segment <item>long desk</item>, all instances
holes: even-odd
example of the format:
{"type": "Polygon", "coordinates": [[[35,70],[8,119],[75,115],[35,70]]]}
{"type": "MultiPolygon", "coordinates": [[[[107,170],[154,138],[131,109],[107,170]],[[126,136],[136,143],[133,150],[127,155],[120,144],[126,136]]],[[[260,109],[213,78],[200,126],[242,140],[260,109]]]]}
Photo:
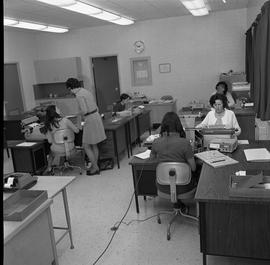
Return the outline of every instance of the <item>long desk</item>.
{"type": "Polygon", "coordinates": [[[229,196],[229,175],[240,170],[250,170],[254,171],[263,170],[265,174],[270,175],[270,163],[256,163],[246,162],[245,156],[243,150],[249,148],[253,148],[264,147],[270,150],[270,141],[254,142],[247,145],[240,145],[231,157],[241,162],[237,164],[215,169],[205,164],[203,166],[196,192],[195,199],[199,204],[200,238],[201,251],[203,254],[203,264],[206,265],[207,260],[206,255],[217,255],[241,257],[270,260],[270,231],[269,227],[270,221],[270,198],[247,198],[233,197],[229,196]]]}

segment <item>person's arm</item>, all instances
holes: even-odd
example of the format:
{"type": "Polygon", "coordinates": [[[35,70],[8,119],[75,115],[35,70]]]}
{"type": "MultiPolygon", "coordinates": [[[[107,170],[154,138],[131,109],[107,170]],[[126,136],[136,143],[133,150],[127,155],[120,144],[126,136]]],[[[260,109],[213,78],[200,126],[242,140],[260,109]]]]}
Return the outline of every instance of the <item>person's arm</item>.
{"type": "Polygon", "coordinates": [[[156,159],[157,157],[157,152],[155,146],[154,142],[155,142],[155,139],[154,141],[152,144],[151,152],[150,155],[150,159],[156,159]]]}
{"type": "Polygon", "coordinates": [[[87,107],[85,98],[81,96],[77,96],[76,98],[80,109],[81,110],[81,114],[83,115],[87,113],[88,112],[88,108],[87,107]]]}
{"type": "Polygon", "coordinates": [[[194,157],[187,160],[187,161],[191,169],[191,171],[195,172],[196,170],[196,165],[194,157]]]}
{"type": "Polygon", "coordinates": [[[66,123],[67,127],[73,131],[74,133],[78,133],[79,131],[79,129],[68,119],[66,119],[66,123]]]}
{"type": "Polygon", "coordinates": [[[233,128],[237,129],[236,130],[235,135],[238,136],[241,134],[241,129],[239,125],[234,112],[232,112],[232,122],[233,128]]]}
{"type": "Polygon", "coordinates": [[[192,149],[190,144],[188,143],[187,142],[185,154],[186,160],[190,167],[192,172],[196,171],[196,165],[192,149]]]}
{"type": "Polygon", "coordinates": [[[228,101],[228,105],[229,107],[233,107],[235,105],[235,101],[232,96],[230,92],[227,92],[226,95],[228,101]]]}
{"type": "Polygon", "coordinates": [[[198,128],[203,128],[208,126],[209,124],[209,120],[210,112],[208,112],[206,116],[202,122],[195,127],[198,128]]]}
{"type": "Polygon", "coordinates": [[[53,140],[52,137],[52,133],[48,131],[45,135],[49,143],[52,144],[53,140]]]}

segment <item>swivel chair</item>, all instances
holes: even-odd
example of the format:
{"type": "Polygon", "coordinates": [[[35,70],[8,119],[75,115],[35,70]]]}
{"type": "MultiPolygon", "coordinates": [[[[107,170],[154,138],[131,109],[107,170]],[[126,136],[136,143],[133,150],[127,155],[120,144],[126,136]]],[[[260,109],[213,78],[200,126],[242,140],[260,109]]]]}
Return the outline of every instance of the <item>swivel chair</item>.
{"type": "MultiPolygon", "coordinates": [[[[176,162],[164,162],[157,165],[156,171],[156,176],[157,192],[159,197],[171,200],[172,203],[176,204],[182,203],[181,200],[193,199],[196,189],[196,187],[189,190],[183,192],[183,186],[189,184],[191,180],[191,170],[188,164],[184,163],[176,162]]],[[[177,216],[182,216],[198,221],[198,218],[194,216],[188,214],[188,208],[184,214],[184,210],[178,207],[176,209],[174,206],[173,211],[169,212],[172,216],[167,227],[167,240],[170,240],[171,236],[170,228],[172,223],[173,223],[177,216]]],[[[160,213],[158,213],[157,218],[158,223],[161,224],[160,213]]]]}
{"type": "Polygon", "coordinates": [[[69,160],[71,156],[75,154],[76,150],[75,145],[71,151],[69,145],[73,143],[75,138],[73,131],[69,129],[59,129],[53,134],[54,142],[57,144],[64,144],[65,153],[55,153],[53,154],[60,157],[64,157],[64,162],[58,166],[52,166],[52,169],[51,174],[54,175],[54,170],[59,168],[62,176],[63,171],[67,169],[71,169],[76,168],[74,169],[79,169],[80,175],[82,174],[82,168],[78,166],[75,166],[71,165],[69,160]]]}

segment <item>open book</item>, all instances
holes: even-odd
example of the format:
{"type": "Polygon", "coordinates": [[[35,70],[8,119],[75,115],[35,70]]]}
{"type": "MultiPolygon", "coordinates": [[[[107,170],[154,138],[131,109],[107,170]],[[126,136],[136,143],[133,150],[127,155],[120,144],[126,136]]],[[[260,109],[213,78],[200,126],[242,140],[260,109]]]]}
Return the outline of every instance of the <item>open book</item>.
{"type": "Polygon", "coordinates": [[[231,158],[232,157],[227,156],[216,150],[211,150],[213,151],[206,151],[198,153],[193,156],[195,156],[200,159],[204,162],[213,167],[216,168],[224,166],[238,163],[238,161],[231,158]]]}
{"type": "Polygon", "coordinates": [[[270,152],[265,148],[254,148],[252,149],[245,149],[244,151],[246,158],[247,161],[250,162],[270,162],[270,152]]]}

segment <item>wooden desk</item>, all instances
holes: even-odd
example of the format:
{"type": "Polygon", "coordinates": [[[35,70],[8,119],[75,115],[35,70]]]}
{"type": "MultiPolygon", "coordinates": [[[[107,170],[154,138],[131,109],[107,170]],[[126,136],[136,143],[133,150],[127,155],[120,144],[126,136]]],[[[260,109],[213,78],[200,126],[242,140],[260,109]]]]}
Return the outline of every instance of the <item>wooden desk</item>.
{"type": "Polygon", "coordinates": [[[203,264],[206,265],[206,255],[217,255],[241,257],[270,260],[270,231],[269,227],[270,221],[270,198],[250,198],[230,197],[228,192],[230,174],[240,170],[265,170],[266,175],[270,173],[270,163],[254,163],[246,162],[245,156],[243,150],[246,148],[252,148],[265,147],[270,151],[270,141],[253,142],[249,145],[240,145],[236,151],[231,156],[241,163],[224,167],[215,169],[205,164],[203,166],[195,197],[199,204],[200,238],[201,251],[203,254],[203,264]]]}
{"type": "Polygon", "coordinates": [[[139,213],[139,207],[138,196],[157,196],[156,179],[156,167],[158,163],[158,161],[150,160],[148,159],[144,160],[134,157],[133,157],[130,162],[129,164],[132,166],[132,170],[133,182],[135,198],[136,208],[137,213],[139,213]]]}
{"type": "Polygon", "coordinates": [[[52,224],[52,220],[51,216],[50,207],[52,200],[47,200],[22,221],[4,221],[4,265],[20,265],[24,264],[31,265],[44,265],[53,264],[58,265],[58,261],[52,224]]]}

